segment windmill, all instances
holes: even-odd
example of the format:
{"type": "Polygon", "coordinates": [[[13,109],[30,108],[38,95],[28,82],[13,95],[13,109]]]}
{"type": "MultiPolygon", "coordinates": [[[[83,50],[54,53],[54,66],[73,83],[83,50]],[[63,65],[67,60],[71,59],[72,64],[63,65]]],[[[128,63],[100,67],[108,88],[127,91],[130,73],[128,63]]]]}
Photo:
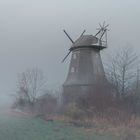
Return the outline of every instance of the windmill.
{"type": "Polygon", "coordinates": [[[106,28],[110,25],[105,25],[105,21],[102,26],[101,24],[98,25],[100,25],[98,29],[97,27],[98,32],[93,36],[94,35],[85,35],[85,31],[86,33],[85,29],[80,36],[76,41],[73,40],[65,30],[63,30],[65,34],[69,39],[72,43],[72,45],[69,50],[68,54],[66,55],[62,61],[63,62],[65,61],[70,54],[71,52],[72,54],[71,59],[69,67],[69,71],[66,79],[63,85],[63,99],[64,103],[67,103],[74,100],[74,99],[78,98],[79,95],[86,93],[89,89],[94,88],[99,81],[106,81],[103,65],[101,60],[100,51],[106,48],[107,48],[107,33],[108,29],[106,28]]]}

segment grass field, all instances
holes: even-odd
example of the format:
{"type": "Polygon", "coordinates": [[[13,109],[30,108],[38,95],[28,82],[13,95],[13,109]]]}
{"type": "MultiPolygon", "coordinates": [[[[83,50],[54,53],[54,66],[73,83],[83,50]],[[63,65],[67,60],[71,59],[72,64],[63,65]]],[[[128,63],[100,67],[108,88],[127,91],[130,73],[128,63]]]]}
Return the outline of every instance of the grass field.
{"type": "Polygon", "coordinates": [[[0,115],[0,140],[121,140],[106,134],[107,135],[103,135],[95,134],[87,132],[82,128],[77,128],[61,122],[54,122],[56,121],[51,122],[47,122],[37,118],[23,117],[19,117],[3,115],[0,115]]]}

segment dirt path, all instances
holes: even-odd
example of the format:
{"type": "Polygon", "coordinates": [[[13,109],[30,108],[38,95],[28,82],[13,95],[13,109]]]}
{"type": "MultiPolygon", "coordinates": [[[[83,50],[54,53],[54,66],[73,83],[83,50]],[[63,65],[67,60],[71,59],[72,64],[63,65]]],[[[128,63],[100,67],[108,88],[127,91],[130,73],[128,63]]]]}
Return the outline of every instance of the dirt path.
{"type": "Polygon", "coordinates": [[[16,109],[4,108],[6,109],[1,109],[0,114],[0,115],[5,116],[19,117],[28,118],[26,117],[31,117],[31,115],[27,113],[21,111],[17,109],[16,109]]]}

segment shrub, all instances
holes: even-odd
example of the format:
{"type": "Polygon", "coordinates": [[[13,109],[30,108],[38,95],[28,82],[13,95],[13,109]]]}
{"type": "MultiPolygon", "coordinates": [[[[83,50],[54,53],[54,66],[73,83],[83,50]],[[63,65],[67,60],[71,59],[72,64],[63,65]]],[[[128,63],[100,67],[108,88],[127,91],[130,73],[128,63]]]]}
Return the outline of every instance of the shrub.
{"type": "Polygon", "coordinates": [[[78,108],[76,104],[75,103],[71,103],[68,105],[67,106],[65,109],[65,115],[75,120],[80,120],[84,118],[86,114],[84,110],[78,108]]]}

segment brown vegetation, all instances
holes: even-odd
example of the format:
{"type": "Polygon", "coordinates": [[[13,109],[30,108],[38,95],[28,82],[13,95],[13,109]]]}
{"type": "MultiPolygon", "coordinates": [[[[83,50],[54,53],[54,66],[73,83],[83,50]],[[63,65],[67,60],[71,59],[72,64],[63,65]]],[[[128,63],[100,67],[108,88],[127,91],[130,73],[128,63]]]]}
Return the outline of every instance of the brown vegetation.
{"type": "Polygon", "coordinates": [[[138,137],[139,139],[140,133],[139,129],[140,127],[140,99],[138,94],[127,94],[129,95],[122,97],[124,98],[116,98],[116,96],[113,96],[112,91],[114,90],[108,90],[107,88],[112,86],[109,85],[107,86],[100,83],[96,87],[96,89],[92,90],[85,94],[80,96],[79,97],[76,101],[77,102],[72,102],[65,106],[65,111],[64,113],[67,118],[67,121],[71,123],[73,125],[77,127],[82,127],[86,128],[87,131],[101,133],[101,134],[106,133],[110,133],[114,135],[123,137],[124,139],[125,140],[132,137],[133,138],[138,137]],[[99,87],[101,86],[102,88],[99,87]]]}

